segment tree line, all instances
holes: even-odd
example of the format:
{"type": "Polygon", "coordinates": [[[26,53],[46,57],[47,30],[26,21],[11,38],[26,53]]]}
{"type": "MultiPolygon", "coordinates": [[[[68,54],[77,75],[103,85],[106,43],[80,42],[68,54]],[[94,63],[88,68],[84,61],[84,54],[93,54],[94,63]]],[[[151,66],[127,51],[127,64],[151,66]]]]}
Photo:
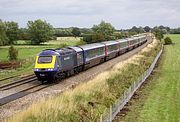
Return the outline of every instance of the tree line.
{"type": "Polygon", "coordinates": [[[91,28],[80,28],[76,27],[64,28],[53,28],[53,26],[49,23],[45,21],[38,19],[39,20],[32,21],[28,21],[27,26],[27,28],[19,28],[19,26],[17,22],[15,22],[11,21],[11,22],[7,21],[3,22],[4,21],[0,20],[0,45],[7,45],[16,44],[17,40],[30,40],[31,44],[40,44],[47,41],[55,39],[57,37],[65,37],[69,36],[78,37],[83,37],[83,41],[87,43],[102,42],[102,41],[113,40],[124,38],[133,35],[146,32],[150,32],[154,33],[157,38],[161,40],[163,38],[163,34],[172,33],[179,34],[180,32],[180,28],[174,29],[167,27],[160,25],[162,26],[157,26],[152,28],[148,26],[143,27],[139,27],[133,26],[131,29],[117,30],[111,25],[113,24],[103,21],[102,21],[97,25],[93,25],[93,27],[91,28]]]}
{"type": "Polygon", "coordinates": [[[45,21],[38,19],[39,20],[32,21],[28,21],[27,26],[27,28],[19,28],[19,27],[18,23],[12,21],[2,22],[4,21],[0,20],[0,45],[7,45],[16,44],[16,41],[19,40],[23,39],[24,40],[30,39],[31,40],[31,44],[40,44],[41,42],[45,42],[50,39],[53,35],[53,28],[50,24],[45,21]]]}

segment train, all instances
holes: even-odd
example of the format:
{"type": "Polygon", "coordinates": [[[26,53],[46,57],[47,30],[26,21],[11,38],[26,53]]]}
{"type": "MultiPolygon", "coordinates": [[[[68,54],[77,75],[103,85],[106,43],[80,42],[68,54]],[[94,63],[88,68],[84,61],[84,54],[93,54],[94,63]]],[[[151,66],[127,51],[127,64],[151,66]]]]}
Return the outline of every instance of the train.
{"type": "Polygon", "coordinates": [[[46,82],[53,82],[57,80],[65,78],[88,69],[92,67],[112,59],[125,53],[134,49],[143,44],[147,42],[148,38],[151,38],[150,34],[144,33],[146,34],[141,34],[133,36],[129,38],[121,39],[113,41],[107,41],[98,43],[88,44],[80,46],[71,46],[64,48],[50,49],[46,49],[39,53],[36,57],[35,63],[34,72],[38,80],[43,83],[46,82]]]}

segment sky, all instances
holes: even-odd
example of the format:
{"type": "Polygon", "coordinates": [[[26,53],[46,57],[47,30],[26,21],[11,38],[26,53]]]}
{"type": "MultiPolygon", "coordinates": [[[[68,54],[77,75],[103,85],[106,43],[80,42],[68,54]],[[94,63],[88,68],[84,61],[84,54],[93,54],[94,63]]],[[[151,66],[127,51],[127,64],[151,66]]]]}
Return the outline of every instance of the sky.
{"type": "Polygon", "coordinates": [[[180,27],[180,0],[0,0],[0,19],[4,21],[14,21],[18,22],[20,27],[26,27],[29,20],[33,20],[40,19],[45,20],[49,23],[55,27],[91,27],[95,24],[99,24],[103,20],[110,23],[117,29],[123,29],[130,28],[133,26],[145,26],[147,25],[151,27],[160,25],[169,26],[173,28],[180,27]]]}

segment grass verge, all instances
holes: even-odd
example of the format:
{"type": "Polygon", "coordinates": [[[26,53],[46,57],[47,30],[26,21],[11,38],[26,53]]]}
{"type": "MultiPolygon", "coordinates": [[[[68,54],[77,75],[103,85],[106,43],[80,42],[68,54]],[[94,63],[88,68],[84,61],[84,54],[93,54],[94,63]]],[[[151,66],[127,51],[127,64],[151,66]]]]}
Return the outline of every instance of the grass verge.
{"type": "Polygon", "coordinates": [[[15,121],[21,122],[25,121],[32,122],[37,121],[35,122],[48,121],[59,121],[72,122],[87,121],[85,122],[92,121],[97,121],[102,113],[107,109],[108,109],[110,105],[116,101],[127,88],[149,67],[160,49],[160,44],[155,41],[139,53],[131,58],[123,62],[117,64],[111,69],[100,74],[93,79],[85,83],[80,84],[74,89],[68,90],[56,97],[51,98],[47,100],[33,105],[25,111],[20,113],[13,117],[8,119],[8,121],[15,121]]]}
{"type": "Polygon", "coordinates": [[[180,71],[179,73],[180,66],[180,62],[179,64],[180,58],[179,56],[180,52],[180,35],[165,35],[170,37],[176,45],[168,45],[164,47],[164,52],[158,66],[155,70],[152,75],[144,85],[137,93],[126,108],[125,109],[129,112],[121,113],[121,114],[119,118],[118,117],[116,121],[131,122],[137,121],[135,122],[179,122],[180,120],[180,79],[180,71]]]}

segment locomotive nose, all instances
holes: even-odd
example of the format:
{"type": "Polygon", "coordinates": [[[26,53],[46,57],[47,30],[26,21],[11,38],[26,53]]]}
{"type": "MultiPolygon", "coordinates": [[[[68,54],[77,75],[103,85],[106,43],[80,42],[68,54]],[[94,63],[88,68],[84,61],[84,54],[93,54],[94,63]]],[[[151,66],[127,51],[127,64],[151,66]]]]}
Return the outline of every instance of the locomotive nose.
{"type": "Polygon", "coordinates": [[[35,69],[54,69],[55,68],[55,64],[56,56],[37,56],[36,59],[35,65],[35,69]]]}
{"type": "Polygon", "coordinates": [[[56,63],[56,56],[37,56],[36,59],[35,65],[34,72],[36,75],[39,81],[47,81],[51,79],[53,80],[53,77],[56,72],[56,65],[55,67],[56,63]]]}

